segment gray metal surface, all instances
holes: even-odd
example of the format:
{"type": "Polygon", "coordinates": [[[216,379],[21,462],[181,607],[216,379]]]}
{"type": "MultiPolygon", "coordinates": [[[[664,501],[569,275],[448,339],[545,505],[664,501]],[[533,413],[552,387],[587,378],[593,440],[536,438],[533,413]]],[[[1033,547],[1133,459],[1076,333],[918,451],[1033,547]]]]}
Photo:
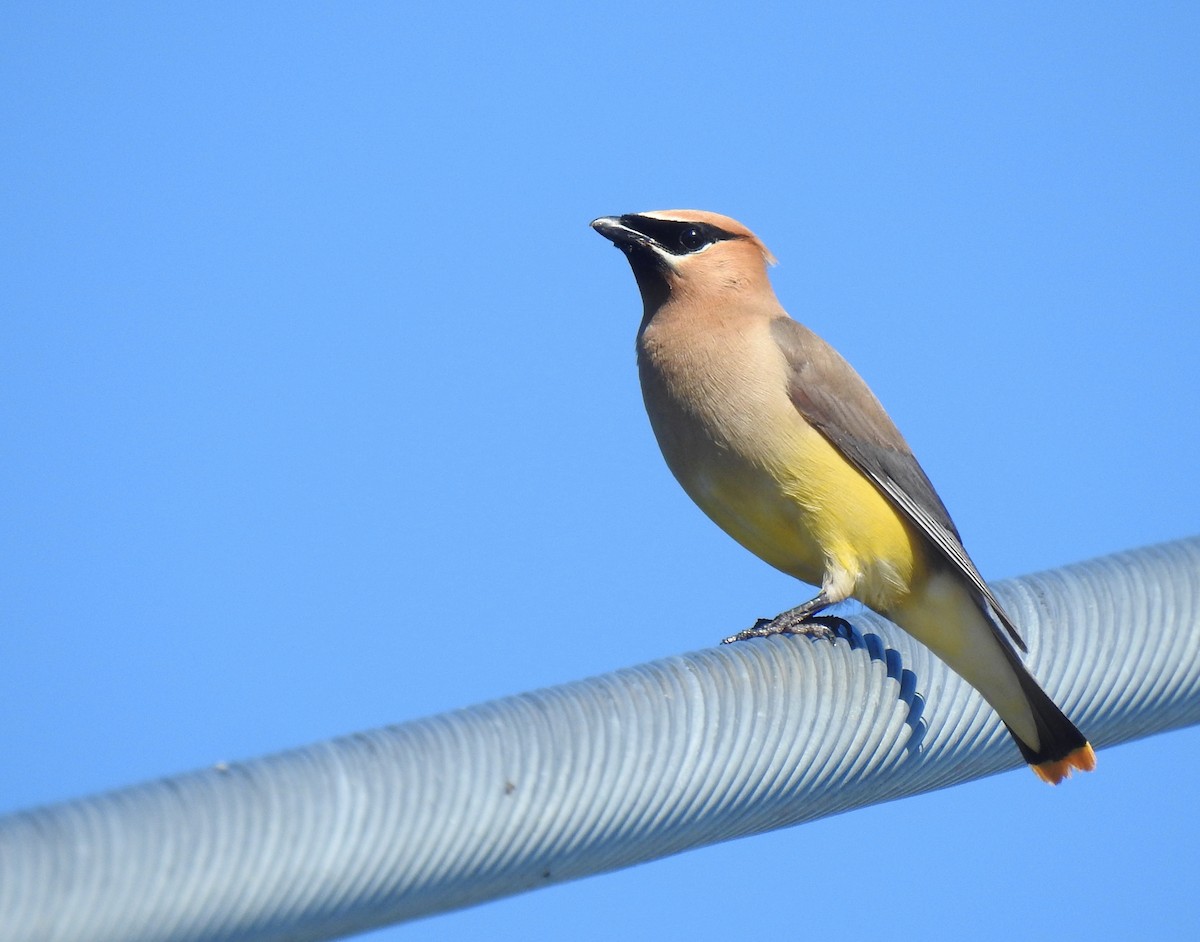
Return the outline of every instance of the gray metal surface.
{"type": "MultiPolygon", "coordinates": [[[[706,650],[455,712],[0,819],[0,939],[44,942],[233,939],[326,939],[629,865],[696,847],[973,779],[1022,764],[998,719],[974,691],[900,630],[869,613],[854,616],[854,635],[833,643],[779,637],[706,650]]],[[[1030,664],[1044,686],[1098,747],[1200,722],[1200,538],[1125,553],[1000,584],[997,590],[1030,644],[1030,664]]]]}

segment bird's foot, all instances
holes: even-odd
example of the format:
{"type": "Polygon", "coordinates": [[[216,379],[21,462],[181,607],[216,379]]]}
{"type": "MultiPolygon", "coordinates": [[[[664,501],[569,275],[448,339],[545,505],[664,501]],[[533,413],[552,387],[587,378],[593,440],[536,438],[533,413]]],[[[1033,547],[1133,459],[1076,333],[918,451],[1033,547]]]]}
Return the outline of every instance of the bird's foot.
{"type": "Polygon", "coordinates": [[[793,611],[789,611],[770,619],[761,618],[751,627],[721,640],[723,645],[755,638],[768,637],[779,634],[803,635],[815,639],[833,641],[840,635],[848,638],[852,631],[848,621],[836,616],[800,615],[793,611]]]}

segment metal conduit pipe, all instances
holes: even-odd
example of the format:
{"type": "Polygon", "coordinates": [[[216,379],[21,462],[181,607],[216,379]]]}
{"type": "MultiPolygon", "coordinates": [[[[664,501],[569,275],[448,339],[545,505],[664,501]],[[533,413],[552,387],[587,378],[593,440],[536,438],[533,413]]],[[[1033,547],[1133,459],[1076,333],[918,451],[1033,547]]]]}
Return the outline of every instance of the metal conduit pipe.
{"type": "MultiPolygon", "coordinates": [[[[232,939],[328,939],[630,865],[692,848],[963,782],[1021,765],[1018,753],[984,700],[920,646],[883,619],[857,613],[851,637],[833,643],[783,637],[715,648],[246,762],[205,770],[0,819],[0,938],[43,942],[232,939]]],[[[1034,673],[1099,748],[1200,721],[1200,537],[1120,554],[1003,583],[997,592],[1024,632],[1034,673]]]]}

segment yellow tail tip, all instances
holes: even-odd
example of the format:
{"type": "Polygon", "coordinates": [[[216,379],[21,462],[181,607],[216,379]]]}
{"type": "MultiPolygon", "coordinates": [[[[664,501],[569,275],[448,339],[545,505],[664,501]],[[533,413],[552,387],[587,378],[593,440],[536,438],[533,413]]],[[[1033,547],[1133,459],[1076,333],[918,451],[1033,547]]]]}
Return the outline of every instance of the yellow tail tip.
{"type": "Polygon", "coordinates": [[[1073,769],[1087,772],[1094,771],[1096,764],[1096,759],[1094,751],[1090,744],[1086,742],[1061,759],[1044,762],[1030,766],[1036,775],[1043,781],[1049,784],[1056,785],[1070,776],[1073,769]]]}

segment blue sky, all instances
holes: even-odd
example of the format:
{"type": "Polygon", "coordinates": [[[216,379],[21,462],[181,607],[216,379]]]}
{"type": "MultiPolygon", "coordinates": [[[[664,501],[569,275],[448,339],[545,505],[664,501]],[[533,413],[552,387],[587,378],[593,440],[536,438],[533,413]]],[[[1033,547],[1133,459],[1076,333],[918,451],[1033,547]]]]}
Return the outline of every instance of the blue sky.
{"type": "MultiPolygon", "coordinates": [[[[641,307],[625,260],[586,226],[597,215],[682,206],[722,211],[753,227],[781,260],[772,278],[784,305],[848,356],[885,402],[942,494],[984,574],[1002,578],[1200,532],[1197,354],[1200,256],[1200,12],[1185,3],[830,6],[616,3],[574,10],[558,4],[426,6],[407,4],[7,5],[0,16],[0,384],[5,506],[0,541],[0,812],[57,801],[230,759],[245,758],[698,648],[809,595],[732,543],[691,505],[664,468],[642,411],[631,350],[641,307]]],[[[1200,920],[1194,782],[1200,771],[1200,733],[1194,729],[1100,752],[1098,773],[1051,790],[1025,771],[401,927],[370,939],[847,937],[1190,938],[1200,920]]]]}

